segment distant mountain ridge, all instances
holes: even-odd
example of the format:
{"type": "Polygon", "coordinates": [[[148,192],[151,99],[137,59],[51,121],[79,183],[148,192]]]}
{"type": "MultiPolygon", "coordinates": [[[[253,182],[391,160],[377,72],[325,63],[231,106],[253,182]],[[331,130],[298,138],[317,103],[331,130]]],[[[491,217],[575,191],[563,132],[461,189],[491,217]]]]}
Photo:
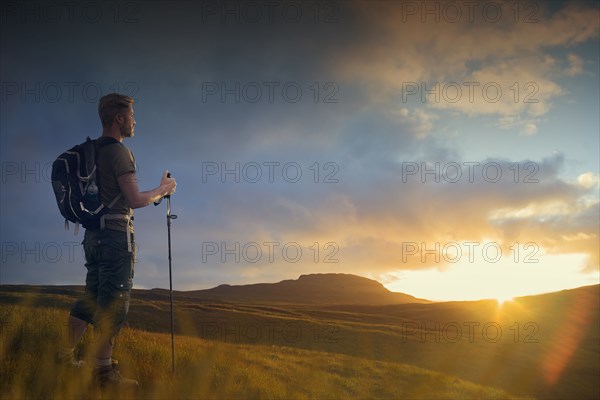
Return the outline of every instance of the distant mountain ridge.
{"type": "MultiPolygon", "coordinates": [[[[233,285],[225,284],[209,289],[186,291],[174,291],[177,300],[196,302],[263,304],[289,304],[337,306],[345,305],[350,306],[376,306],[397,305],[413,303],[431,303],[430,300],[422,299],[403,293],[390,291],[377,281],[367,278],[355,275],[343,273],[321,273],[315,274],[302,275],[297,279],[289,279],[274,283],[262,283],[242,285],[233,285]]],[[[57,286],[35,285],[2,285],[6,291],[16,291],[33,293],[42,292],[49,294],[73,296],[79,296],[84,287],[71,285],[57,286]]],[[[169,293],[167,289],[156,288],[152,289],[135,289],[132,297],[149,301],[161,301],[168,300],[169,293]]]]}
{"type": "Polygon", "coordinates": [[[350,274],[336,273],[301,275],[297,280],[284,280],[277,283],[264,283],[244,285],[221,285],[211,289],[192,291],[185,292],[189,295],[208,300],[220,300],[230,302],[279,303],[286,304],[369,305],[383,305],[413,303],[429,303],[429,300],[416,298],[407,294],[389,291],[380,283],[374,280],[350,274]]]}

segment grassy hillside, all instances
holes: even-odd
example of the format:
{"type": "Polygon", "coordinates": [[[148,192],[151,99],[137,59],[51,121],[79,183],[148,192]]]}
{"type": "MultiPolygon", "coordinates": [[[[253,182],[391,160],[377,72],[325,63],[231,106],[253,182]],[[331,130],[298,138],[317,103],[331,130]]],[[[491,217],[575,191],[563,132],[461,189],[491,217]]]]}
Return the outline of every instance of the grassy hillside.
{"type": "MultiPolygon", "coordinates": [[[[229,346],[252,349],[265,354],[274,349],[290,354],[303,354],[309,357],[341,357],[357,365],[362,363],[393,366],[408,365],[485,386],[498,388],[514,395],[553,399],[600,398],[600,390],[596,381],[600,372],[599,285],[544,295],[520,298],[500,306],[494,301],[432,303],[428,304],[400,304],[384,306],[340,305],[243,304],[212,300],[200,301],[181,292],[175,295],[175,319],[178,345],[196,339],[212,346],[229,346]]],[[[169,332],[168,291],[134,291],[128,326],[140,331],[160,333],[169,332]]],[[[0,304],[21,306],[63,308],[62,322],[77,290],[73,288],[42,288],[5,286],[0,288],[0,304]]],[[[373,392],[365,397],[386,397],[373,392]]],[[[168,369],[169,359],[163,361],[168,369]]]]}
{"type": "MultiPolygon", "coordinates": [[[[324,352],[295,349],[289,347],[224,343],[188,337],[178,337],[176,343],[176,374],[171,374],[170,335],[125,328],[120,337],[116,350],[124,374],[140,380],[140,389],[135,393],[102,393],[102,398],[128,398],[173,399],[177,398],[254,399],[370,398],[447,399],[499,399],[516,398],[503,391],[478,385],[447,375],[400,363],[380,361],[324,352]]],[[[59,322],[65,317],[62,309],[12,305],[2,307],[0,318],[2,333],[0,344],[0,360],[1,364],[0,391],[2,398],[99,398],[101,394],[91,385],[89,369],[77,376],[58,370],[51,364],[57,341],[64,332],[59,322]]],[[[92,332],[88,332],[79,351],[90,364],[94,340],[92,332]]]]}

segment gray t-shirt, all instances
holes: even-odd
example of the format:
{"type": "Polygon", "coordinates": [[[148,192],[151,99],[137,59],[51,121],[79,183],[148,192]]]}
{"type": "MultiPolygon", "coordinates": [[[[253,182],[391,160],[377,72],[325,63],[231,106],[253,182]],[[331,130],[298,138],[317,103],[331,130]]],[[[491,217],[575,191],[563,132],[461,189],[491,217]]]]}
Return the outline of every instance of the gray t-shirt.
{"type": "MultiPolygon", "coordinates": [[[[98,149],[96,154],[97,174],[99,184],[102,203],[106,206],[112,202],[121,192],[117,178],[124,174],[136,172],[136,168],[135,159],[132,153],[125,145],[113,138],[109,137],[100,137],[98,140],[98,149]]],[[[133,215],[133,210],[129,207],[123,195],[111,208],[110,214],[122,214],[133,215]]],[[[115,220],[106,220],[104,228],[122,231],[127,231],[127,222],[124,220],[117,219],[115,220]]],[[[133,232],[133,225],[130,224],[131,229],[133,232]]]]}

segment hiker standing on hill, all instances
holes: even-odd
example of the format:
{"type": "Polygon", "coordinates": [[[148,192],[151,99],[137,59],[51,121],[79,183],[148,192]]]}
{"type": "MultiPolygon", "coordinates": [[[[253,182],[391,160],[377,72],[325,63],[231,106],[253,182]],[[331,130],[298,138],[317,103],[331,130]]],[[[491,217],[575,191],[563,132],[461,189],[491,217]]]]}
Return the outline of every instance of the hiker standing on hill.
{"type": "Polygon", "coordinates": [[[102,135],[97,141],[96,164],[102,202],[108,204],[120,195],[102,222],[103,229],[96,230],[86,229],[83,243],[87,269],[85,293],[72,307],[68,322],[69,332],[58,352],[56,359],[58,363],[66,367],[81,368],[84,363],[75,359],[74,350],[90,322],[99,333],[94,373],[96,381],[102,388],[110,385],[122,387],[136,387],[139,382],[120,376],[112,359],[114,341],[124,323],[129,307],[130,292],[133,285],[135,252],[132,209],[144,207],[175,191],[176,181],[165,171],[158,187],[149,191],[140,192],[137,184],[135,160],[130,150],[122,143],[124,138],[134,137],[135,123],[132,97],[111,93],[100,98],[98,110],[103,129],[102,135]]]}

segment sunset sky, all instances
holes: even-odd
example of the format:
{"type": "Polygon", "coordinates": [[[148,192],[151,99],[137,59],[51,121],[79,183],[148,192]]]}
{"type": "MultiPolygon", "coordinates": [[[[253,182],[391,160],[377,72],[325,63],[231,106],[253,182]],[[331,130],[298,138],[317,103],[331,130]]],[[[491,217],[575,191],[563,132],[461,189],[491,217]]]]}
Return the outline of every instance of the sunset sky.
{"type": "MultiPolygon", "coordinates": [[[[80,234],[65,230],[51,188],[49,166],[62,151],[102,132],[97,112],[98,96],[116,90],[135,97],[136,137],[124,141],[136,158],[141,189],[157,187],[162,171],[168,168],[179,183],[171,205],[179,217],[172,225],[173,281],[176,290],[209,288],[223,283],[242,284],[296,279],[301,274],[325,272],[350,273],[375,279],[390,289],[433,300],[504,298],[599,283],[599,8],[597,2],[467,2],[356,1],[310,2],[123,2],[116,10],[114,3],[10,2],[2,3],[0,72],[2,84],[0,124],[2,183],[0,195],[2,257],[0,283],[53,284],[83,284],[85,273],[80,234]]],[[[138,257],[134,282],[137,288],[168,287],[167,238],[164,204],[134,211],[138,257]]]]}

